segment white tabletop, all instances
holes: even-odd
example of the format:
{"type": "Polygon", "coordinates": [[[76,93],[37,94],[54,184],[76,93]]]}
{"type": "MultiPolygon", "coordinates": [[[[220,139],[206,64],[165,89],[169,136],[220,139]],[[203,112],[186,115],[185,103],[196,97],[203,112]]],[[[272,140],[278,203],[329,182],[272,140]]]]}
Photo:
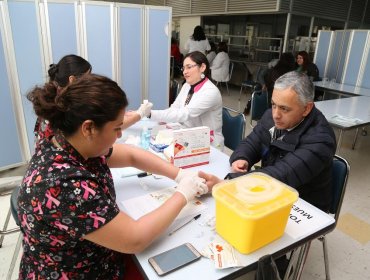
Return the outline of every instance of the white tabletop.
{"type": "MultiPolygon", "coordinates": [[[[207,205],[207,209],[203,211],[201,217],[170,236],[168,230],[143,252],[135,255],[141,267],[148,279],[170,279],[179,280],[184,279],[188,280],[195,277],[198,279],[217,279],[236,276],[241,268],[231,268],[220,270],[215,269],[213,262],[206,258],[204,258],[165,276],[159,277],[155,272],[148,262],[148,258],[164,251],[182,244],[186,242],[192,243],[199,252],[214,239],[216,232],[206,225],[206,221],[215,215],[215,204],[211,195],[201,197],[201,201],[207,205]]],[[[334,227],[334,219],[330,216],[300,199],[293,207],[290,218],[284,234],[281,238],[250,254],[246,255],[237,253],[244,266],[244,273],[255,268],[255,264],[261,256],[278,252],[282,255],[287,247],[291,249],[299,243],[301,244],[304,240],[316,238],[324,232],[334,227]]],[[[174,181],[167,178],[156,179],[152,176],[148,176],[140,179],[136,176],[125,177],[121,177],[122,169],[112,169],[116,192],[118,205],[124,212],[125,210],[121,202],[125,200],[152,192],[164,188],[174,186],[174,181]],[[146,187],[142,188],[143,182],[146,187]]],[[[212,173],[222,178],[228,173],[230,169],[228,161],[228,156],[214,148],[211,147],[210,164],[194,167],[195,170],[202,170],[206,172],[212,173]]]]}
{"type": "Polygon", "coordinates": [[[337,83],[333,83],[329,81],[324,82],[322,81],[316,81],[318,82],[314,82],[315,87],[321,88],[325,90],[330,90],[328,91],[343,93],[343,94],[358,95],[366,96],[370,97],[370,89],[355,86],[337,83]]]}
{"type": "Polygon", "coordinates": [[[331,124],[342,129],[349,129],[366,125],[370,123],[370,97],[362,96],[356,96],[354,97],[344,98],[329,100],[319,101],[315,102],[315,106],[322,112],[329,122],[331,124]]]}

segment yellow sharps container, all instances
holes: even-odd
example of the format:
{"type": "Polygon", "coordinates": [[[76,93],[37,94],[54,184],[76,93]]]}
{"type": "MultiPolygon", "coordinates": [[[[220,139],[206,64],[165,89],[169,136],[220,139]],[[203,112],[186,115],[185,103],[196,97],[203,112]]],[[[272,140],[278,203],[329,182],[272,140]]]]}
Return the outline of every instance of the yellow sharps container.
{"type": "Polygon", "coordinates": [[[292,205],[298,198],[298,192],[294,189],[283,183],[263,173],[255,172],[230,180],[224,181],[214,186],[212,194],[216,202],[216,231],[221,236],[239,251],[244,254],[248,254],[277,239],[283,235],[292,205]]]}

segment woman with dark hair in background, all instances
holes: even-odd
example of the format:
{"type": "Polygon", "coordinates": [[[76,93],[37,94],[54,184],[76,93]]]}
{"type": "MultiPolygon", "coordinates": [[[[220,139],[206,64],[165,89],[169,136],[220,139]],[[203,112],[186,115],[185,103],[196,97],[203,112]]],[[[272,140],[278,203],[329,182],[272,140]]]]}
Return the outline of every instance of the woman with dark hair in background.
{"type": "Polygon", "coordinates": [[[282,53],[280,58],[278,62],[275,66],[268,70],[267,71],[264,77],[265,85],[268,92],[269,107],[270,106],[272,105],[270,103],[275,81],[281,76],[288,72],[293,71],[295,68],[295,60],[293,54],[290,52],[284,52],[286,53],[282,53]]]}
{"type": "MultiPolygon", "coordinates": [[[[39,144],[31,160],[20,188],[18,200],[18,215],[23,236],[23,252],[18,279],[143,279],[130,260],[130,254],[142,251],[170,225],[186,204],[196,196],[208,192],[207,182],[198,176],[196,171],[182,170],[163,160],[152,153],[130,145],[114,144],[121,135],[125,109],[128,103],[125,93],[116,83],[108,78],[91,74],[86,74],[63,89],[60,94],[57,84],[50,82],[41,87],[36,87],[26,96],[32,103],[37,116],[48,120],[55,134],[42,140],[39,144]],[[149,172],[163,175],[175,180],[178,184],[174,194],[158,208],[136,220],[120,210],[117,204],[114,186],[110,168],[132,166],[149,172]]],[[[208,176],[200,172],[200,176],[208,176]]]]}
{"type": "Polygon", "coordinates": [[[211,47],[207,38],[206,37],[202,27],[198,25],[194,29],[194,31],[192,35],[187,41],[184,47],[184,49],[188,51],[190,53],[196,51],[203,52],[201,53],[206,54],[207,51],[211,50],[211,47]]]}
{"type": "Polygon", "coordinates": [[[229,80],[229,73],[230,59],[228,53],[228,47],[226,42],[219,42],[217,50],[217,54],[210,67],[211,71],[212,80],[219,82],[225,82],[229,80]]]}
{"type": "MultiPolygon", "coordinates": [[[[51,82],[56,86],[58,95],[64,87],[71,83],[84,74],[91,73],[92,67],[88,61],[81,57],[76,55],[66,55],[56,64],[51,64],[49,70],[48,69],[49,81],[51,82]]],[[[39,117],[38,117],[34,128],[35,140],[36,148],[41,140],[48,137],[54,133],[50,126],[48,121],[39,117]]]]}
{"type": "Polygon", "coordinates": [[[224,142],[224,138],[222,134],[222,98],[219,90],[209,79],[209,64],[207,58],[203,53],[196,51],[186,55],[184,60],[182,69],[185,80],[186,81],[173,104],[168,109],[162,110],[152,110],[149,116],[152,120],[160,122],[178,122],[187,128],[202,126],[210,127],[212,139],[211,145],[223,149],[224,142]]]}
{"type": "Polygon", "coordinates": [[[319,79],[319,71],[316,65],[312,62],[311,61],[309,56],[307,52],[305,51],[299,51],[296,56],[296,63],[297,71],[305,73],[309,76],[312,81],[318,81],[319,79]]]}

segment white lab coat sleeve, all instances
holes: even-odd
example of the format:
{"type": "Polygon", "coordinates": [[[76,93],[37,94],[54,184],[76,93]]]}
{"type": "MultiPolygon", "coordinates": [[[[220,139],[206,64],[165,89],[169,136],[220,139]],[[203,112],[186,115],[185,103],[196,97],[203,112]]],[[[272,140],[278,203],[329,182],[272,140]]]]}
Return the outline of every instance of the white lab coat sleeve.
{"type": "Polygon", "coordinates": [[[215,58],[214,58],[211,66],[210,67],[211,70],[215,70],[221,68],[223,64],[223,62],[225,59],[223,55],[221,54],[223,53],[218,53],[215,58]]]}
{"type": "Polygon", "coordinates": [[[184,46],[184,50],[189,51],[190,49],[190,45],[191,41],[190,43],[191,39],[189,38],[186,42],[184,46]]]}
{"type": "Polygon", "coordinates": [[[209,87],[205,85],[199,91],[194,94],[189,104],[185,107],[185,101],[189,88],[190,87],[183,87],[175,101],[170,108],[163,110],[151,110],[151,119],[155,121],[162,122],[178,122],[182,123],[190,119],[196,118],[218,105],[219,101],[219,90],[215,87],[209,87]]]}
{"type": "Polygon", "coordinates": [[[211,49],[211,47],[209,43],[208,39],[206,39],[206,51],[210,51],[211,49]]]}

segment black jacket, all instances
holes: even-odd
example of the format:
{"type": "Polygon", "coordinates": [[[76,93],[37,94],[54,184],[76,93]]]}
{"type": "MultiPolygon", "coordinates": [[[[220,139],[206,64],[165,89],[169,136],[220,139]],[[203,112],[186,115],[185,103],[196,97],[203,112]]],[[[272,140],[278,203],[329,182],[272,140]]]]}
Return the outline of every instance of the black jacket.
{"type": "Polygon", "coordinates": [[[286,133],[282,140],[271,140],[272,138],[269,130],[274,126],[271,109],[267,110],[252,132],[239,145],[230,157],[230,164],[239,159],[245,159],[249,164],[249,168],[261,160],[263,165],[258,171],[263,172],[283,182],[296,189],[299,193],[300,197],[323,210],[327,210],[331,201],[331,176],[332,162],[336,147],[336,140],[333,130],[321,112],[314,106],[309,115],[294,129],[286,133]]]}

